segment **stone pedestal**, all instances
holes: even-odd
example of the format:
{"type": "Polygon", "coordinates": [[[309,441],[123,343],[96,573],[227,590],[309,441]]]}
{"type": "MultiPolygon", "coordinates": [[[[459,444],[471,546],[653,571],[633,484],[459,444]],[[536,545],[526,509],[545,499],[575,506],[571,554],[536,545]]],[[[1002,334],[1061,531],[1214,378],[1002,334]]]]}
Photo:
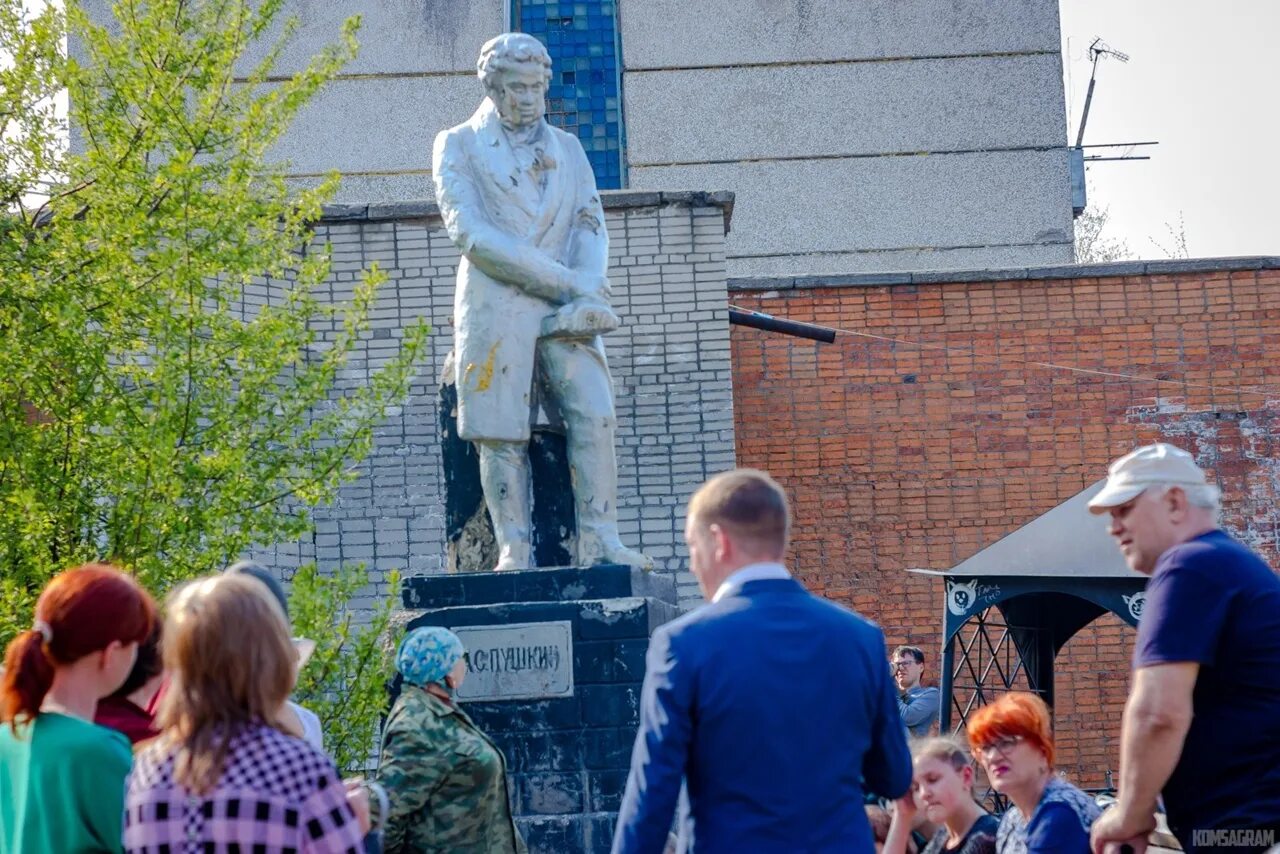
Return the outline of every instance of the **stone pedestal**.
{"type": "Polygon", "coordinates": [[[470,671],[458,695],[460,704],[506,753],[516,820],[533,854],[576,854],[608,851],[630,760],[649,635],[655,627],[677,616],[675,584],[670,577],[614,565],[588,568],[535,569],[521,572],[433,575],[405,579],[402,592],[407,628],[429,625],[445,626],[457,632],[470,652],[470,671]]]}

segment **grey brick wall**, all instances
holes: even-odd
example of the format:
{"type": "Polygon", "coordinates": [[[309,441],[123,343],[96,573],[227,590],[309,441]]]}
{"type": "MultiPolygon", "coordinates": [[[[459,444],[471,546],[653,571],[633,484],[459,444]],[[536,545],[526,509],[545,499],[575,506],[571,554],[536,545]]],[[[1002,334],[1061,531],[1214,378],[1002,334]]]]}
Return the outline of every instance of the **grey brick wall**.
{"type": "MultiPolygon", "coordinates": [[[[604,340],[614,381],[618,414],[619,512],[623,540],[655,558],[659,571],[675,577],[682,607],[699,601],[696,584],[689,574],[682,538],[684,506],[692,490],[708,476],[735,465],[724,241],[733,199],[730,193],[605,193],[615,305],[625,325],[604,340]]],[[[396,349],[404,327],[420,316],[433,326],[429,354],[406,402],[377,430],[374,451],[333,506],[316,509],[314,536],[307,542],[283,546],[261,556],[285,570],[314,558],[323,568],[345,562],[365,562],[375,582],[354,605],[368,609],[389,592],[387,573],[398,569],[403,576],[444,572],[445,532],[437,404],[439,373],[452,343],[451,313],[458,253],[449,241],[433,203],[403,203],[392,205],[332,206],[317,227],[315,239],[333,244],[333,266],[328,297],[347,300],[362,270],[375,262],[389,274],[372,315],[372,328],[341,381],[339,391],[360,385],[396,349]]],[[[336,333],[321,328],[321,348],[336,333]]]]}

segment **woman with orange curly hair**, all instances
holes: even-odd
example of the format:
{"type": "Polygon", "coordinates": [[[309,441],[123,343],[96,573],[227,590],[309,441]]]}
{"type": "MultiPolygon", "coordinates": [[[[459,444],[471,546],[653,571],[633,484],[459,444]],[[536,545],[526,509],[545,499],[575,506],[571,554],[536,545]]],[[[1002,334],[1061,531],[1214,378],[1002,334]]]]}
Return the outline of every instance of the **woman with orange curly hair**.
{"type": "Polygon", "coordinates": [[[119,689],[133,667],[139,643],[149,636],[156,616],[151,598],[132,577],[110,566],[91,564],[63,572],[50,581],[37,601],[32,629],[18,635],[8,646],[0,690],[0,851],[17,853],[121,851],[125,779],[131,764],[130,744],[124,735],[93,723],[98,701],[119,689]]]}
{"type": "Polygon", "coordinates": [[[1086,854],[1090,851],[1089,830],[1100,811],[1088,794],[1053,773],[1054,747],[1050,730],[1050,714],[1047,706],[1040,698],[1030,693],[1012,691],[974,713],[967,726],[969,744],[995,790],[1008,797],[1012,805],[1002,818],[998,829],[996,847],[998,854],[1086,854]]]}

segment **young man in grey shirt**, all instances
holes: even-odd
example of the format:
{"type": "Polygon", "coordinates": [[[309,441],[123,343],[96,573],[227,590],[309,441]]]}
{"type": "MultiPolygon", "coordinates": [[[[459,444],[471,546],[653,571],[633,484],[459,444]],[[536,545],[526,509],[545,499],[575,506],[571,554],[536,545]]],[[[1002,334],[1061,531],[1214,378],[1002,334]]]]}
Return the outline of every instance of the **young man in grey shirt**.
{"type": "Polygon", "coordinates": [[[938,688],[920,685],[924,670],[925,655],[919,647],[901,646],[894,650],[892,658],[892,669],[898,692],[898,708],[904,724],[912,737],[927,737],[933,724],[939,719],[940,692],[938,688]]]}

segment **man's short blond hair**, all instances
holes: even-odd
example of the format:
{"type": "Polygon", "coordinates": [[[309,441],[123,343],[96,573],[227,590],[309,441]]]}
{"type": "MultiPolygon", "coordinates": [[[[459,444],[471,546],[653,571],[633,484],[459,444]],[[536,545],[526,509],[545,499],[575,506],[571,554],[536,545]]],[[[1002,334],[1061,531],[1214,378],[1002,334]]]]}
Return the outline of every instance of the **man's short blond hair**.
{"type": "Polygon", "coordinates": [[[723,473],[710,479],[695,492],[688,505],[688,515],[699,526],[717,525],[745,549],[753,554],[781,556],[787,549],[791,523],[791,515],[785,492],[771,476],[760,470],[743,468],[723,473]]]}

